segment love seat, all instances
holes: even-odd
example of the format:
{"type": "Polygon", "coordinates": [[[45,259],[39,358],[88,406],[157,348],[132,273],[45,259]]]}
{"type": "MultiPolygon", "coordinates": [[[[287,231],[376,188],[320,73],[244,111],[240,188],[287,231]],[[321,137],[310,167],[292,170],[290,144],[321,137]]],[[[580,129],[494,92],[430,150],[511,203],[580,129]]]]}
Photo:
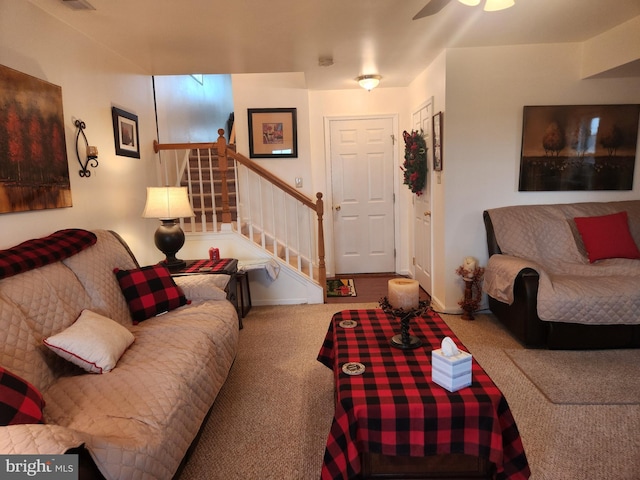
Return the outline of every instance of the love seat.
{"type": "Polygon", "coordinates": [[[614,202],[593,202],[547,205],[520,205],[491,209],[484,212],[489,258],[485,272],[483,290],[488,294],[489,306],[503,324],[525,345],[561,349],[578,349],[640,347],[640,200],[614,202]]]}
{"type": "MultiPolygon", "coordinates": [[[[171,310],[161,315],[140,315],[139,308],[132,321],[133,299],[122,278],[142,272],[129,249],[118,235],[109,231],[65,230],[0,252],[0,305],[0,378],[22,381],[31,399],[14,408],[27,411],[6,422],[8,406],[0,399],[1,412],[5,422],[0,428],[0,454],[44,454],[89,453],[96,475],[111,479],[169,479],[174,476],[201,426],[231,368],[238,346],[238,317],[215,275],[201,275],[175,278],[180,298],[164,298],[157,278],[135,283],[143,309],[171,310]],[[69,343],[63,342],[85,317],[98,318],[113,334],[92,335],[98,328],[86,330],[69,343]],[[89,358],[116,337],[123,339],[122,352],[105,363],[104,358],[89,358]]],[[[177,289],[172,279],[164,276],[166,291],[177,289]]]]}

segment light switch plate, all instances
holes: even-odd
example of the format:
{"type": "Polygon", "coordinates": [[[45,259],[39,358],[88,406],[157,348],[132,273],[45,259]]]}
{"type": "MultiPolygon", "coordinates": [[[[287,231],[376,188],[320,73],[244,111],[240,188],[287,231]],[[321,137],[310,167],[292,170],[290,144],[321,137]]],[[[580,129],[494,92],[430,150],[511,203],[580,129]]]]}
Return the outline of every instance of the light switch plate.
{"type": "Polygon", "coordinates": [[[303,184],[303,182],[302,177],[296,177],[295,180],[295,184],[296,188],[302,188],[303,184]]]}

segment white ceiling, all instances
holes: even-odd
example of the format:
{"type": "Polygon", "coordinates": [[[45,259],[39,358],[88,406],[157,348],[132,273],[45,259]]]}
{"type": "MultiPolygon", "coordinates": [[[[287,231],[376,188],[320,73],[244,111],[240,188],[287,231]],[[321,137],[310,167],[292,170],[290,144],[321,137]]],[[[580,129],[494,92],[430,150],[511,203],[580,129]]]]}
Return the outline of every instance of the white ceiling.
{"type": "MultiPolygon", "coordinates": [[[[582,42],[640,15],[640,0],[516,0],[515,7],[497,12],[485,12],[479,7],[468,7],[453,0],[436,15],[413,21],[412,17],[424,7],[428,0],[164,0],[88,0],[96,9],[91,11],[72,10],[61,0],[29,0],[34,4],[153,75],[292,72],[304,72],[308,89],[330,89],[357,88],[355,77],[361,74],[380,74],[383,78],[379,87],[407,86],[445,47],[458,47],[569,42],[582,42]],[[319,66],[319,57],[332,57],[334,64],[328,67],[319,66]]],[[[640,70],[633,67],[626,74],[636,75],[640,70]]]]}

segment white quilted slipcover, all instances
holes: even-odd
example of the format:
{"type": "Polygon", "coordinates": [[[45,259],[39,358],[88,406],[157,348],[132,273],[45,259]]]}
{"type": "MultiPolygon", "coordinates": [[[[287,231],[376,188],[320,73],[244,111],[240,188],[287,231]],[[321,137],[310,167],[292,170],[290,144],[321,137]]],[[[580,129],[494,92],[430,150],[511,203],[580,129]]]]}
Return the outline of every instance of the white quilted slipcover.
{"type": "Polygon", "coordinates": [[[62,261],[0,280],[0,364],[34,384],[43,394],[46,402],[44,425],[18,425],[0,428],[0,453],[41,454],[47,453],[58,454],[84,443],[106,479],[168,479],[172,478],[226,378],[236,354],[238,342],[238,319],[235,309],[216,286],[215,275],[197,275],[183,281],[177,278],[191,304],[132,326],[128,309],[113,272],[113,268],[130,269],[137,265],[121,242],[110,232],[98,230],[96,245],[62,261]],[[89,309],[118,321],[133,333],[135,340],[112,371],[101,375],[88,373],[59,358],[42,344],[42,340],[72,324],[83,309],[89,309]]]}
{"type": "Polygon", "coordinates": [[[561,322],[591,324],[640,324],[640,260],[615,258],[589,263],[585,248],[573,218],[605,215],[622,211],[627,211],[630,231],[636,244],[640,246],[640,201],[623,201],[619,202],[598,202],[546,205],[525,205],[505,207],[488,210],[502,254],[491,255],[485,270],[483,290],[494,298],[508,304],[513,303],[513,284],[519,272],[524,268],[531,268],[540,274],[537,305],[538,317],[542,320],[561,322]]]}

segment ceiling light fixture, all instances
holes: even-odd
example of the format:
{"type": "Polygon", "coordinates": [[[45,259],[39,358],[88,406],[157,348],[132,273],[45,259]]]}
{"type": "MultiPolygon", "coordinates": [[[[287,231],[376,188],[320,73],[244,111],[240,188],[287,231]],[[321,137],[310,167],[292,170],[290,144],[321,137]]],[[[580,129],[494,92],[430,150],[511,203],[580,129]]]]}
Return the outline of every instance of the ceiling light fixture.
{"type": "Polygon", "coordinates": [[[357,78],[358,84],[363,88],[368,91],[370,91],[376,87],[377,87],[382,77],[379,75],[362,75],[357,78]]]}
{"type": "Polygon", "coordinates": [[[63,4],[72,9],[77,10],[95,10],[95,6],[94,8],[87,0],[63,0],[63,4]]]}
{"type": "MultiPolygon", "coordinates": [[[[490,12],[506,9],[511,7],[515,4],[515,0],[486,0],[484,10],[490,12]]],[[[482,0],[457,0],[461,3],[468,6],[476,6],[480,4],[482,0]]]]}

